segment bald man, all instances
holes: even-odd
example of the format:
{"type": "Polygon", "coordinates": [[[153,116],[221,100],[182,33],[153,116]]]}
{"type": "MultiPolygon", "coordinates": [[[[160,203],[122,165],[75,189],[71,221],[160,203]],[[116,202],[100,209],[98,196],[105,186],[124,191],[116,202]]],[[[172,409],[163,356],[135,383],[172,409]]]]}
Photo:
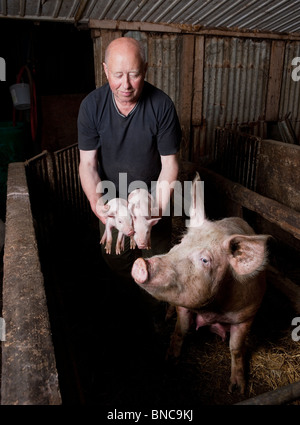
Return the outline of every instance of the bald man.
{"type": "MultiPolygon", "coordinates": [[[[80,152],[79,173],[82,187],[89,201],[92,210],[100,221],[100,233],[104,232],[105,216],[97,215],[96,204],[99,199],[108,200],[110,191],[112,197],[122,197],[126,199],[130,191],[137,187],[139,182],[143,182],[149,190],[156,186],[154,196],[161,190],[162,196],[156,197],[159,214],[162,218],[152,229],[152,252],[147,251],[147,256],[167,252],[170,247],[171,231],[171,217],[166,212],[172,192],[165,183],[176,182],[178,171],[177,155],[181,138],[181,131],[176,111],[173,102],[164,92],[145,81],[147,63],[142,45],[133,38],[123,37],[111,42],[106,50],[103,66],[108,82],[88,95],[81,104],[78,117],[78,144],[80,152]],[[109,187],[108,182],[114,185],[109,187]],[[112,186],[115,190],[109,191],[112,186]]],[[[130,249],[129,238],[125,238],[125,251],[120,255],[102,253],[109,266],[120,275],[130,277],[131,266],[136,257],[144,254],[130,249]]]]}

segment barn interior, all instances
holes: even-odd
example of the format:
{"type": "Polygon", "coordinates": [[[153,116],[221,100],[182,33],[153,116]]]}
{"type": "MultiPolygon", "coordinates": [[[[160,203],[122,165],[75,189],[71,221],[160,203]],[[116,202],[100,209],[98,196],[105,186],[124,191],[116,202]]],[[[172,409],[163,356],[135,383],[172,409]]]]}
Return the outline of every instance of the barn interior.
{"type": "MultiPolygon", "coordinates": [[[[300,306],[299,296],[300,210],[300,101],[300,3],[286,0],[221,1],[179,0],[162,1],[28,0],[4,0],[0,4],[0,152],[1,286],[1,405],[95,405],[107,408],[142,406],[146,408],[194,408],[204,406],[247,404],[300,404],[299,340],[300,306]],[[148,59],[147,80],[168,93],[176,106],[182,130],[179,181],[192,181],[197,170],[204,181],[206,216],[212,220],[233,216],[243,217],[257,233],[272,234],[269,249],[268,286],[266,295],[247,339],[247,388],[245,394],[227,394],[231,360],[228,344],[204,328],[188,333],[179,365],[169,366],[164,359],[176,319],[164,320],[166,306],[113,275],[101,257],[97,220],[91,212],[78,178],[77,116],[81,101],[91,90],[107,82],[102,66],[105,48],[110,41],[121,36],[131,36],[144,43],[148,59]],[[11,85],[26,83],[30,89],[30,101],[25,110],[13,104],[11,85]],[[292,302],[283,291],[287,286],[294,294],[292,302]]],[[[185,229],[185,216],[175,216],[173,220],[173,244],[178,243],[185,229]]]]}

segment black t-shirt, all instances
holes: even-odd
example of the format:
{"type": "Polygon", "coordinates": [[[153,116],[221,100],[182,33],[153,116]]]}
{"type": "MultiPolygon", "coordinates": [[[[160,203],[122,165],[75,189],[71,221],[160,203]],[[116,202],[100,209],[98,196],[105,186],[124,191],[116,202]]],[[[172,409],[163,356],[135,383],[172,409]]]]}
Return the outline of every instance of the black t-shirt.
{"type": "Polygon", "coordinates": [[[145,81],[143,91],[137,104],[127,117],[121,114],[118,110],[108,83],[90,93],[81,103],[78,118],[78,145],[80,150],[93,150],[98,149],[99,169],[101,180],[107,180],[113,182],[119,192],[119,173],[127,173],[122,175],[127,177],[127,184],[137,180],[145,182],[149,188],[152,181],[157,181],[161,168],[160,155],[168,155],[175,154],[179,149],[181,137],[181,131],[176,111],[173,102],[164,92],[145,81]]]}

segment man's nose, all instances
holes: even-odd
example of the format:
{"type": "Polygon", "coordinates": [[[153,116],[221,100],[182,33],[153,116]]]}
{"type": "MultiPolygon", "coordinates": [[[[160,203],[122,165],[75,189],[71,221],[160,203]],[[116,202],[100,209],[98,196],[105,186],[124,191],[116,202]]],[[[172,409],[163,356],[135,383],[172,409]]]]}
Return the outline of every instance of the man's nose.
{"type": "Polygon", "coordinates": [[[124,74],[123,77],[123,87],[125,88],[129,88],[131,86],[130,79],[129,75],[128,74],[124,74]]]}

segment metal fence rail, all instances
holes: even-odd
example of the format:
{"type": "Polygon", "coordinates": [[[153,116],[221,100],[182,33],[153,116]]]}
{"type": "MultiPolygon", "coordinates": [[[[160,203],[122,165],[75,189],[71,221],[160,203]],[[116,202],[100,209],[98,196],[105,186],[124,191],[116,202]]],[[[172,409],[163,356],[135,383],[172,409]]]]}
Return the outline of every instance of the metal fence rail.
{"type": "Polygon", "coordinates": [[[214,159],[216,168],[219,173],[233,181],[241,184],[251,190],[255,191],[256,187],[256,173],[259,157],[261,138],[245,133],[224,128],[217,128],[215,138],[214,159]]]}

